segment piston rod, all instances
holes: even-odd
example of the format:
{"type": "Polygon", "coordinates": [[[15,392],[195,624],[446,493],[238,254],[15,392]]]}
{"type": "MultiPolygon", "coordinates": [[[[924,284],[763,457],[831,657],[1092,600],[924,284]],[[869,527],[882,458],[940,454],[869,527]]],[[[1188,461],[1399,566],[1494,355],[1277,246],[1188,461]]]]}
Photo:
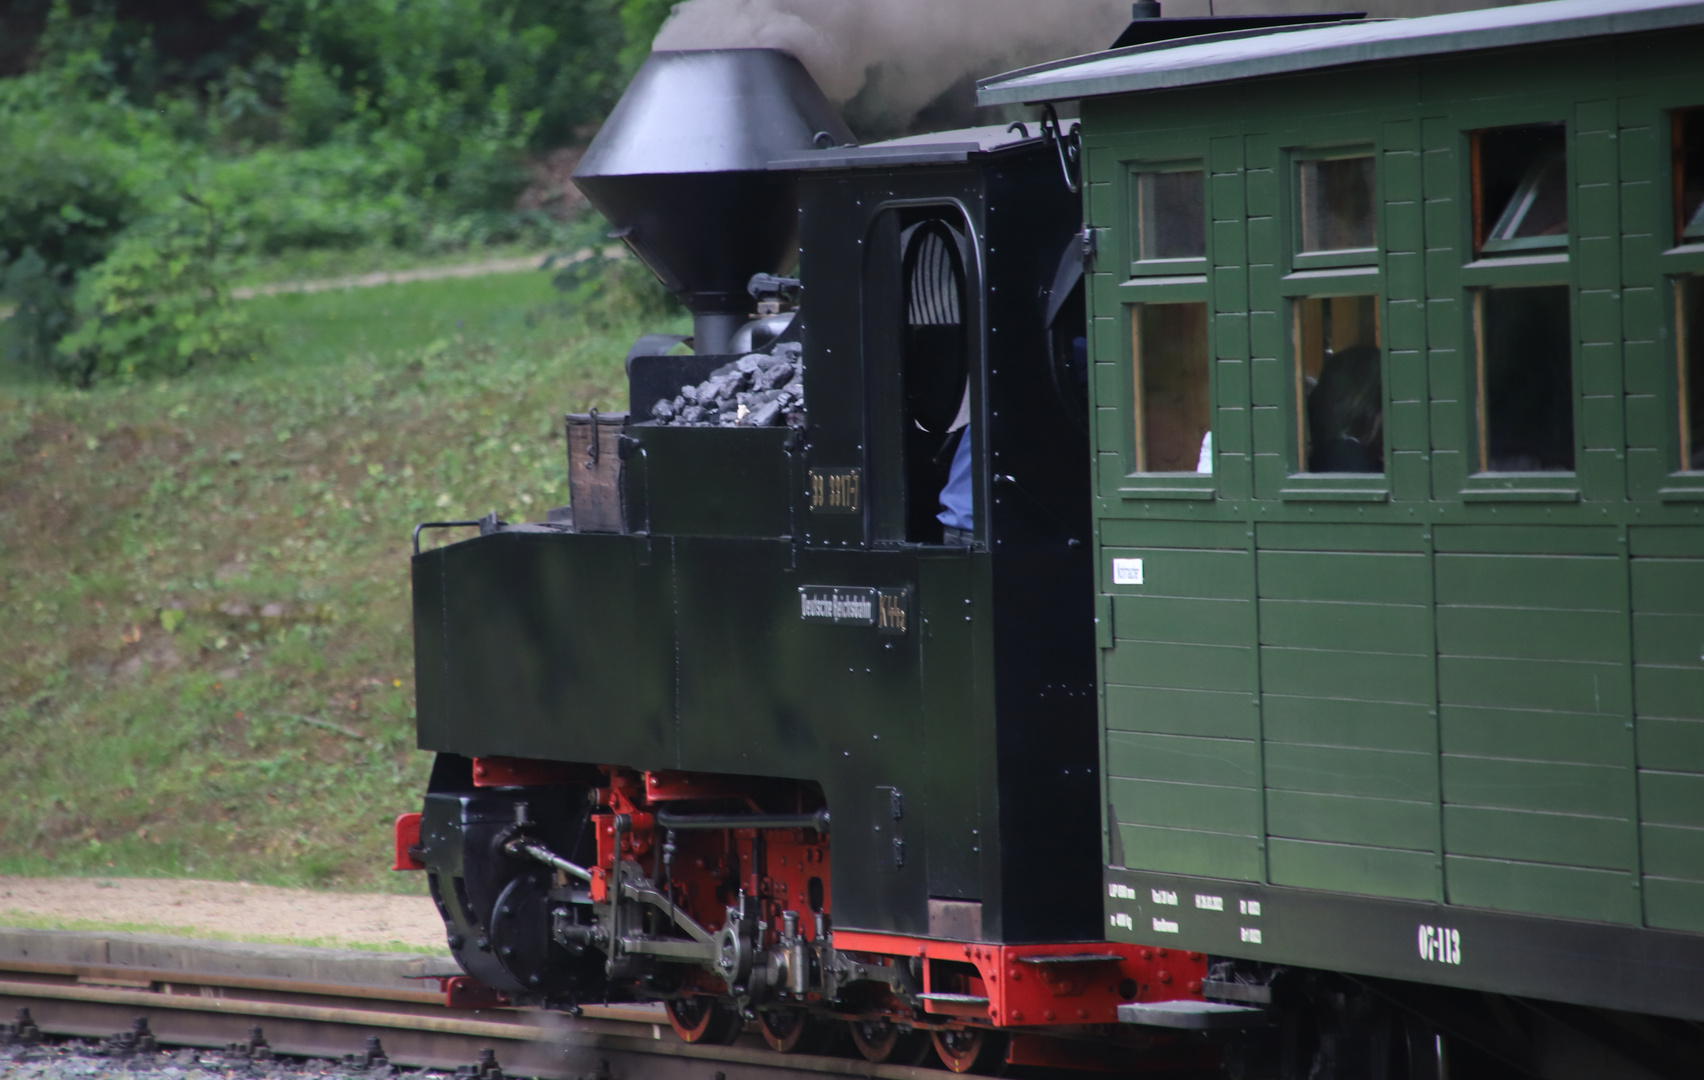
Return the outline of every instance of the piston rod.
{"type": "Polygon", "coordinates": [[[504,852],[513,857],[528,857],[559,870],[588,884],[593,879],[590,871],[552,852],[542,844],[525,836],[516,836],[503,845],[504,852]]]}

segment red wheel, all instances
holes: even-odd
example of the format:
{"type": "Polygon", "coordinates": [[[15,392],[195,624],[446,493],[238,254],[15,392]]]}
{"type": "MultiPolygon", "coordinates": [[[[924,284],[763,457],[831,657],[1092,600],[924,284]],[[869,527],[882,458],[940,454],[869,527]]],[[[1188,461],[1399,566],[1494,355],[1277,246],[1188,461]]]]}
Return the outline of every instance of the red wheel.
{"type": "Polygon", "coordinates": [[[711,1045],[731,1045],[743,1031],[743,1021],[736,1011],[715,998],[700,995],[673,999],[667,1002],[666,1009],[672,1029],[684,1042],[711,1045]]]}
{"type": "Polygon", "coordinates": [[[764,1039],[772,1049],[782,1053],[814,1054],[823,1052],[827,1040],[824,1022],[801,1007],[765,1010],[759,1013],[759,1027],[764,1039]]]}
{"type": "Polygon", "coordinates": [[[984,1075],[997,1075],[1004,1070],[1006,1041],[1005,1037],[980,1028],[937,1031],[932,1034],[932,1041],[937,1054],[946,1068],[956,1073],[976,1073],[984,1075]]]}
{"type": "Polygon", "coordinates": [[[927,1055],[930,1043],[926,1035],[913,1029],[903,1028],[885,1019],[848,1020],[851,1037],[861,1055],[870,1062],[909,1065],[919,1064],[927,1055]]]}

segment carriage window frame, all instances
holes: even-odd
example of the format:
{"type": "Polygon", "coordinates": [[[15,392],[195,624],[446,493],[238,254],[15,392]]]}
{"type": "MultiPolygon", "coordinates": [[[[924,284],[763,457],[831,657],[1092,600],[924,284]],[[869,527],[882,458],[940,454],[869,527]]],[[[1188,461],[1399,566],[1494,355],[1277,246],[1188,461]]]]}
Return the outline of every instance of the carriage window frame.
{"type": "Polygon", "coordinates": [[[1375,330],[1380,358],[1381,408],[1387,417],[1391,406],[1384,274],[1379,266],[1364,266],[1291,274],[1282,279],[1279,288],[1283,323],[1287,402],[1282,411],[1285,418],[1284,477],[1277,496],[1285,502],[1385,502],[1391,498],[1392,480],[1388,425],[1383,432],[1385,469],[1377,473],[1313,473],[1305,471],[1303,415],[1300,392],[1302,373],[1300,309],[1305,301],[1350,296],[1373,296],[1375,304],[1375,330]]]}
{"type": "Polygon", "coordinates": [[[1181,156],[1174,158],[1125,162],[1128,258],[1128,274],[1131,278],[1205,274],[1207,269],[1211,245],[1210,178],[1205,159],[1198,157],[1181,156]],[[1199,172],[1202,176],[1202,218],[1203,252],[1200,256],[1164,258],[1142,258],[1142,209],[1140,201],[1141,176],[1152,174],[1173,174],[1182,172],[1199,172]]]}
{"type": "Polygon", "coordinates": [[[1686,311],[1685,292],[1689,283],[1704,283],[1704,236],[1687,236],[1684,226],[1686,164],[1681,140],[1683,119],[1689,114],[1696,117],[1697,131],[1704,137],[1704,101],[1687,97],[1664,105],[1666,125],[1673,137],[1662,141],[1661,167],[1666,170],[1671,198],[1665,200],[1666,235],[1674,244],[1656,256],[1656,268],[1661,275],[1663,333],[1668,336],[1661,403],[1667,429],[1661,451],[1660,477],[1653,495],[1661,501],[1691,505],[1704,500],[1704,469],[1688,469],[1688,434],[1695,435],[1704,427],[1704,409],[1689,410],[1688,393],[1694,390],[1687,368],[1688,336],[1704,335],[1704,324],[1686,311]]]}
{"type": "Polygon", "coordinates": [[[1567,253],[1571,248],[1576,219],[1574,200],[1575,179],[1573,132],[1568,120],[1552,117],[1539,117],[1519,122],[1486,125],[1467,131],[1468,193],[1470,238],[1466,249],[1481,265],[1516,258],[1538,258],[1567,253]],[[1561,135],[1563,176],[1568,228],[1560,234],[1525,237],[1499,237],[1493,236],[1514,204],[1527,190],[1528,181],[1538,178],[1532,170],[1545,164],[1543,159],[1535,160],[1517,182],[1508,204],[1502,207],[1487,206],[1483,144],[1486,136],[1554,126],[1561,135]]]}
{"type": "Polygon", "coordinates": [[[1704,103],[1669,109],[1670,146],[1669,157],[1672,196],[1669,208],[1673,242],[1677,250],[1704,248],[1704,199],[1695,205],[1688,205],[1704,186],[1704,103]],[[1688,134],[1693,135],[1691,144],[1685,139],[1688,134]]]}
{"type": "Polygon", "coordinates": [[[1337,268],[1378,266],[1382,258],[1383,250],[1382,180],[1378,148],[1372,141],[1356,141],[1336,145],[1293,148],[1287,151],[1287,166],[1284,172],[1286,189],[1283,193],[1283,211],[1288,220],[1288,263],[1294,271],[1337,268]],[[1304,249],[1304,219],[1302,169],[1309,162],[1366,158],[1372,162],[1372,187],[1373,241],[1372,246],[1310,251],[1304,249]]]}
{"type": "Polygon", "coordinates": [[[1189,275],[1149,276],[1128,280],[1117,287],[1123,357],[1120,413],[1128,418],[1121,441],[1124,478],[1116,493],[1125,500],[1211,500],[1217,498],[1218,470],[1216,459],[1212,472],[1141,472],[1142,417],[1138,411],[1141,399],[1139,357],[1136,339],[1136,318],[1140,306],[1170,304],[1200,304],[1206,308],[1205,341],[1207,380],[1208,431],[1215,429],[1218,397],[1215,328],[1206,273],[1189,275]]]}

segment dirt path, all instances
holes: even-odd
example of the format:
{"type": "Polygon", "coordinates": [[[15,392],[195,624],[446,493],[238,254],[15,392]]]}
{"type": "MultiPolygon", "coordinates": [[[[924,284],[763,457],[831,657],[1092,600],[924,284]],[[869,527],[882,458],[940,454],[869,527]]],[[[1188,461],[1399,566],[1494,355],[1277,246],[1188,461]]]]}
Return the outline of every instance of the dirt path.
{"type": "Polygon", "coordinates": [[[140,929],[183,936],[210,936],[254,940],[356,943],[370,945],[397,944],[443,950],[445,929],[430,899],[422,896],[325,892],[234,883],[187,880],[109,878],[28,878],[0,876],[0,925],[20,925],[52,929],[140,929]]]}
{"type": "MultiPolygon", "coordinates": [[[[335,278],[285,282],[233,288],[230,293],[235,300],[291,293],[308,293],[453,278],[471,278],[497,274],[532,271],[541,269],[546,253],[456,265],[425,267],[394,271],[380,271],[335,278]]],[[[591,255],[590,249],[585,249],[559,261],[559,265],[583,260],[591,255]]]]}

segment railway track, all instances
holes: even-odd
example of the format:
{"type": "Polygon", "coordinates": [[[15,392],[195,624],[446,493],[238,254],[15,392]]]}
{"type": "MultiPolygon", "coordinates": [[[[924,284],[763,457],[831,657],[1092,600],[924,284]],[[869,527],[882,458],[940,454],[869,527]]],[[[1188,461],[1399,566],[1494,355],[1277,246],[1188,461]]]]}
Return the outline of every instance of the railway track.
{"type": "Polygon", "coordinates": [[[447,1009],[436,979],[454,972],[447,959],[185,941],[143,936],[0,930],[0,1020],[25,1007],[44,1035],[106,1038],[132,1030],[140,1017],[159,1045],[223,1049],[248,1042],[257,1025],[273,1054],[368,1061],[374,1036],[390,1065],[450,1070],[477,1067],[488,1050],[506,1075],[556,1080],[781,1080],[837,1076],[900,1080],[942,1080],[955,1075],[943,1070],[877,1064],[847,1058],[776,1054],[751,1034],[732,1047],[689,1045],[677,1040],[660,1009],[641,1006],[586,1006],[581,1017],[518,1008],[447,1009]]]}

